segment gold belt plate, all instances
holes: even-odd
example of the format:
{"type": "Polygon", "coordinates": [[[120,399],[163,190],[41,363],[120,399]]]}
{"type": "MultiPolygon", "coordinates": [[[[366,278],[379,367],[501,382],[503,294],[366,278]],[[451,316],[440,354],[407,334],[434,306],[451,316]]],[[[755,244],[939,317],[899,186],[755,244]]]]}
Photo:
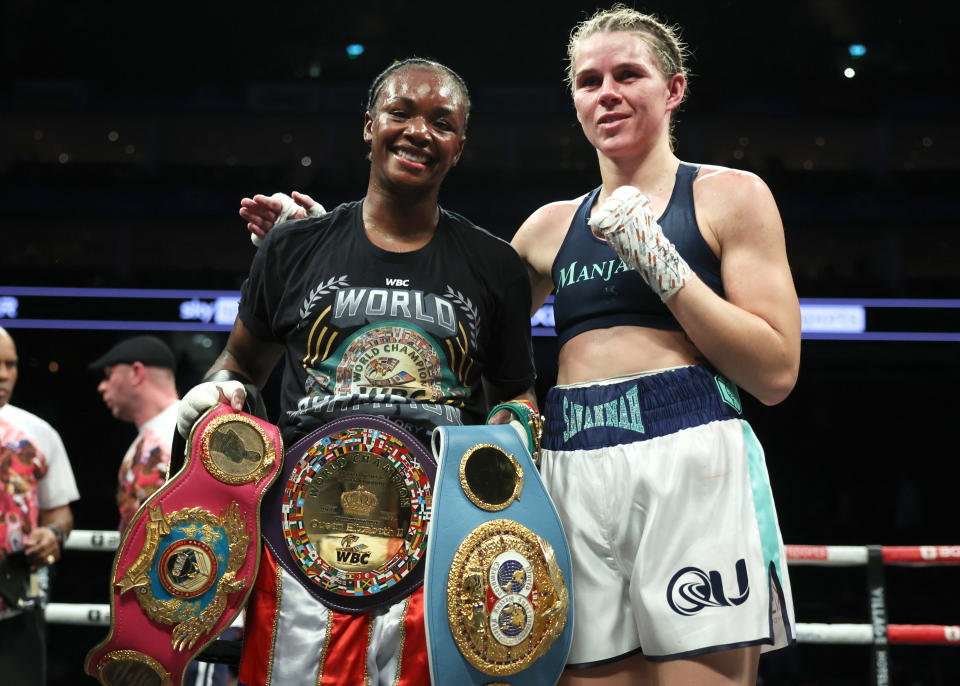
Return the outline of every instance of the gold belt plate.
{"type": "Polygon", "coordinates": [[[545,653],[564,629],[569,605],[568,589],[550,544],[520,523],[505,518],[483,523],[468,534],[455,553],[448,580],[447,593],[448,620],[457,646],[469,663],[481,672],[493,676],[508,676],[524,670],[545,653]]]}
{"type": "Polygon", "coordinates": [[[343,430],[325,438],[307,451],[293,470],[284,493],[281,520],[284,538],[293,558],[312,582],[340,596],[371,596],[392,587],[404,578],[424,557],[432,496],[429,476],[399,438],[370,427],[343,430]]]}

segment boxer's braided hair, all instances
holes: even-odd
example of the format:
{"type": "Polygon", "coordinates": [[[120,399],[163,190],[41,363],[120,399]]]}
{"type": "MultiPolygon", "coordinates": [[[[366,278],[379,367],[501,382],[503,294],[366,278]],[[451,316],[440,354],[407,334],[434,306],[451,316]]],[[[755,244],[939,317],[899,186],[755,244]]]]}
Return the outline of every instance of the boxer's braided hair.
{"type": "Polygon", "coordinates": [[[384,86],[388,78],[394,74],[406,69],[413,68],[431,69],[442,72],[452,80],[460,92],[464,103],[464,124],[461,136],[465,134],[467,122],[469,118],[471,103],[468,88],[463,78],[452,69],[441,63],[425,58],[413,57],[398,61],[395,61],[376,77],[371,84],[368,91],[367,102],[365,108],[366,112],[372,115],[375,111],[384,86]]]}

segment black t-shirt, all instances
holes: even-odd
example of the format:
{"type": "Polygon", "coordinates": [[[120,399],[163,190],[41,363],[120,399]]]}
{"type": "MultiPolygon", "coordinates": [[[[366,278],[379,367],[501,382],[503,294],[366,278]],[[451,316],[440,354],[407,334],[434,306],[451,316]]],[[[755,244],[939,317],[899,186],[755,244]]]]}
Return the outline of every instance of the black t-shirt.
{"type": "Polygon", "coordinates": [[[532,385],[535,377],[529,321],[530,289],[525,267],[511,245],[441,207],[438,227],[430,243],[418,250],[401,254],[382,250],[368,241],[362,225],[362,201],[343,204],[321,217],[285,223],[271,231],[255,256],[248,278],[243,285],[238,317],[258,339],[283,343],[285,350],[280,425],[287,445],[329,421],[344,414],[369,413],[388,417],[426,441],[434,426],[483,422],[486,412],[481,376],[492,384],[521,392],[532,385]]]}

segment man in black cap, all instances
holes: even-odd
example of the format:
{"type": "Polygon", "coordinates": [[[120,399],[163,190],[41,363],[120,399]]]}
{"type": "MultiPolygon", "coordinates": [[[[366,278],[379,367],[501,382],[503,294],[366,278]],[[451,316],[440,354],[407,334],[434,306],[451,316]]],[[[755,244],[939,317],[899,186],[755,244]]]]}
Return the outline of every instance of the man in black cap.
{"type": "MultiPolygon", "coordinates": [[[[89,369],[104,376],[97,387],[113,417],[136,424],[139,433],[128,449],[121,463],[118,474],[117,503],[120,514],[119,530],[123,532],[143,502],[164,484],[167,479],[179,402],[175,381],[176,358],[168,345],[155,336],[143,335],[122,340],[89,365],[89,369]]],[[[216,686],[226,684],[228,676],[227,665],[193,661],[184,677],[184,685],[216,686]]]]}
{"type": "Polygon", "coordinates": [[[139,432],[121,462],[118,476],[117,503],[120,515],[119,530],[124,530],[141,504],[165,482],[170,461],[171,445],[176,423],[178,400],[174,374],[176,363],[174,354],[162,340],[153,336],[138,336],[120,341],[102,356],[88,366],[91,371],[102,373],[103,377],[97,388],[114,417],[135,424],[139,432]]]}

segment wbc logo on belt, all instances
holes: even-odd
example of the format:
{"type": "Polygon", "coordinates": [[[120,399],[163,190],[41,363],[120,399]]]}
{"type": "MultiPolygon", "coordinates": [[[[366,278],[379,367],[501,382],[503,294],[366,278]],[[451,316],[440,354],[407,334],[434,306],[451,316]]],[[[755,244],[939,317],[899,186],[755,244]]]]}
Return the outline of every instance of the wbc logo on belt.
{"type": "Polygon", "coordinates": [[[345,564],[366,565],[370,559],[371,553],[367,545],[359,542],[359,536],[352,534],[347,534],[341,538],[341,547],[336,550],[336,554],[337,562],[345,564]]]}

